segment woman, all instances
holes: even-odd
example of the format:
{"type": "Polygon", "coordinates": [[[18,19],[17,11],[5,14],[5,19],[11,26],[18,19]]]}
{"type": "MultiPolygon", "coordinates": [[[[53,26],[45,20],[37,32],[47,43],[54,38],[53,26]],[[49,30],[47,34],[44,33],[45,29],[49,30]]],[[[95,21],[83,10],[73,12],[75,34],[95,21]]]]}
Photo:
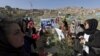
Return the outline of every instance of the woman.
{"type": "MultiPolygon", "coordinates": [[[[33,55],[38,56],[38,54],[37,53],[33,53],[32,50],[31,46],[33,43],[34,48],[33,51],[36,47],[36,43],[35,40],[33,40],[31,36],[29,36],[26,32],[26,25],[25,21],[22,20],[24,19],[19,18],[15,20],[17,21],[17,22],[21,28],[21,31],[25,34],[24,39],[24,47],[27,52],[28,53],[32,55],[33,56],[33,55]]],[[[33,27],[33,33],[37,32],[36,31],[35,27],[34,29],[33,27]]]]}
{"type": "Polygon", "coordinates": [[[80,43],[83,44],[83,48],[84,52],[83,51],[83,56],[91,56],[91,54],[94,56],[96,56],[92,53],[90,52],[92,52],[91,47],[92,46],[90,46],[86,43],[91,42],[96,38],[90,37],[92,36],[97,32],[100,30],[97,30],[98,22],[96,19],[89,19],[87,20],[86,20],[84,25],[85,29],[84,28],[84,33],[83,38],[81,35],[80,39],[81,39],[80,43]]]}
{"type": "Polygon", "coordinates": [[[68,34],[69,36],[69,29],[68,24],[66,20],[65,20],[63,21],[62,22],[61,29],[64,34],[64,35],[66,38],[68,34]]]}
{"type": "Polygon", "coordinates": [[[19,26],[16,22],[10,19],[4,18],[2,18],[4,19],[0,18],[1,19],[0,24],[0,56],[29,56],[29,55],[25,50],[23,46],[24,44],[24,35],[19,26]]]}

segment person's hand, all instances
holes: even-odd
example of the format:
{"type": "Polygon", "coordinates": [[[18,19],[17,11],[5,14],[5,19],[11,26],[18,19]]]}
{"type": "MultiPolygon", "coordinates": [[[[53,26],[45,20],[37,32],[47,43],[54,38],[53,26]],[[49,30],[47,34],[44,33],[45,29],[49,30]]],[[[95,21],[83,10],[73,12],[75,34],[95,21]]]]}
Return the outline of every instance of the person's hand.
{"type": "Polygon", "coordinates": [[[80,44],[84,45],[86,41],[84,40],[86,39],[81,39],[80,42],[80,44]]]}
{"type": "Polygon", "coordinates": [[[84,39],[84,36],[79,36],[80,41],[81,40],[84,39]]]}

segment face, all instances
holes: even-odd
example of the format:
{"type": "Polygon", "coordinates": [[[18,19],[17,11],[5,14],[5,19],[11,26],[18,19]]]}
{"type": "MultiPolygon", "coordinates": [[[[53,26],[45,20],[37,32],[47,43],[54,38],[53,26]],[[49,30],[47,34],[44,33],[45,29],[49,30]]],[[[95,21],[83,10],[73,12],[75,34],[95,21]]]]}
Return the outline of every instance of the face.
{"type": "Polygon", "coordinates": [[[64,26],[65,27],[63,22],[61,22],[60,25],[62,30],[64,30],[64,26]]]}
{"type": "Polygon", "coordinates": [[[85,29],[89,29],[89,25],[86,21],[84,27],[85,25],[85,29]]]}
{"type": "Polygon", "coordinates": [[[10,27],[7,28],[9,29],[8,32],[9,32],[7,36],[8,36],[8,42],[13,46],[16,48],[20,47],[24,45],[24,35],[21,30],[18,24],[13,23],[13,25],[12,23],[10,27]]]}
{"type": "Polygon", "coordinates": [[[75,24],[75,21],[72,21],[72,24],[75,24]]]}

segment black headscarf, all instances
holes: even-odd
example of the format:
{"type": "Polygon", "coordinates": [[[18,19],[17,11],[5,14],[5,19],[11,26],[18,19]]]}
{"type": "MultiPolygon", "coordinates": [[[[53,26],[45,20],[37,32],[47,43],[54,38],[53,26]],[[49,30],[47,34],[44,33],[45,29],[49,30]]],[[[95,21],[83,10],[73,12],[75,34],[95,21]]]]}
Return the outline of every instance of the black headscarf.
{"type": "Polygon", "coordinates": [[[67,31],[68,29],[68,25],[67,21],[64,20],[63,22],[64,26],[66,29],[67,31]]]}
{"type": "Polygon", "coordinates": [[[98,21],[95,19],[89,19],[85,21],[89,24],[89,28],[87,29],[85,29],[85,33],[88,34],[94,34],[95,32],[96,30],[97,32],[98,21]]]}

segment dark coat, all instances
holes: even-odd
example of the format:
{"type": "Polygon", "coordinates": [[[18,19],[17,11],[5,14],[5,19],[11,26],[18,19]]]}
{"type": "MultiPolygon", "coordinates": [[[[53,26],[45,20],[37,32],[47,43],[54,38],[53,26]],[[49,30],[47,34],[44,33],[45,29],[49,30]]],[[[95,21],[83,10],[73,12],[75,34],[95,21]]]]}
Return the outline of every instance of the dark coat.
{"type": "MultiPolygon", "coordinates": [[[[100,31],[96,29],[98,25],[98,21],[95,19],[89,19],[85,21],[89,24],[89,28],[87,29],[85,29],[84,25],[81,25],[81,26],[84,30],[85,31],[78,33],[76,36],[78,41],[80,39],[77,37],[82,36],[84,36],[84,34],[90,35],[89,40],[86,44],[88,47],[89,45],[89,54],[87,54],[84,52],[83,51],[83,56],[91,56],[95,56],[94,51],[92,48],[93,46],[92,45],[98,46],[95,44],[100,42],[95,42],[93,41],[97,39],[93,37],[97,32],[98,32],[100,31]],[[92,44],[92,42],[93,42],[93,43],[92,44]],[[84,55],[84,54],[85,54],[86,55],[84,55]]],[[[79,47],[78,48],[76,47],[77,49],[75,50],[80,50],[79,47]]],[[[79,44],[75,46],[80,46],[79,44]]],[[[79,43],[79,42],[80,41],[76,42],[79,43]]],[[[100,34],[99,33],[99,35],[100,35],[100,34]]]]}
{"type": "Polygon", "coordinates": [[[90,41],[86,43],[87,47],[88,45],[90,49],[90,52],[88,56],[100,56],[100,31],[97,31],[96,33],[90,36],[89,40],[90,41]]]}
{"type": "MultiPolygon", "coordinates": [[[[96,55],[92,47],[95,46],[97,47],[99,44],[98,43],[100,42],[94,40],[100,40],[98,37],[100,36],[96,37],[98,36],[96,36],[98,32],[100,32],[98,29],[97,31],[98,21],[95,19],[89,19],[85,21],[88,22],[89,26],[89,29],[85,29],[84,33],[88,35],[90,35],[88,43],[87,41],[86,44],[89,48],[89,54],[84,55],[87,56],[99,56],[97,55],[96,55]],[[95,36],[95,37],[94,38],[94,36],[95,36]]],[[[99,35],[100,35],[100,34],[99,33],[99,35]]]]}

